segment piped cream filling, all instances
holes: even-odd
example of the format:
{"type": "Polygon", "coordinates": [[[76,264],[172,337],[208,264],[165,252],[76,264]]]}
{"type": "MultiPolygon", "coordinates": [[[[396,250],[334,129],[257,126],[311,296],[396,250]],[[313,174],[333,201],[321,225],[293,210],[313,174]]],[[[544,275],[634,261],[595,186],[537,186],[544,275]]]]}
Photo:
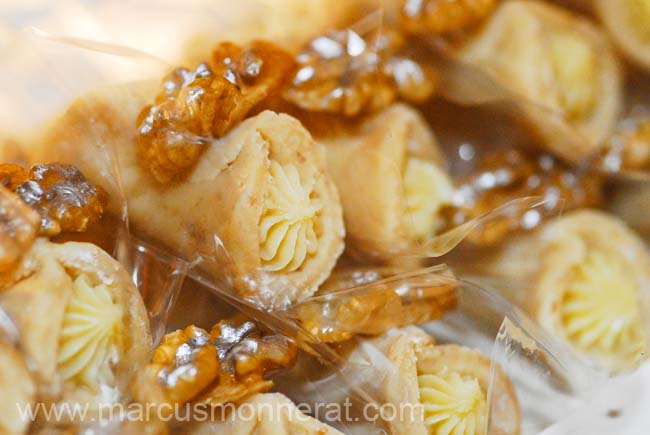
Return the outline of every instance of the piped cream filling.
{"type": "Polygon", "coordinates": [[[566,33],[553,33],[549,39],[549,46],[555,83],[557,87],[559,105],[570,119],[579,119],[585,117],[594,109],[599,95],[598,60],[594,49],[585,39],[566,33]]]}
{"type": "Polygon", "coordinates": [[[274,272],[292,272],[297,270],[304,264],[308,257],[316,252],[318,247],[318,216],[322,208],[319,201],[312,199],[313,186],[302,182],[298,170],[294,165],[288,164],[282,165],[275,161],[271,161],[270,170],[270,183],[259,225],[260,255],[263,270],[274,272]]]}
{"type": "Polygon", "coordinates": [[[646,341],[637,301],[637,285],[630,273],[625,270],[622,265],[610,260],[606,255],[594,252],[581,264],[576,269],[573,283],[564,293],[561,309],[561,319],[565,330],[572,344],[583,351],[609,355],[619,360],[634,363],[643,358],[646,345],[646,341]]]}
{"type": "Polygon", "coordinates": [[[443,221],[437,214],[443,205],[451,203],[453,195],[453,187],[450,180],[443,170],[433,163],[425,160],[408,156],[403,177],[403,181],[407,218],[407,224],[415,236],[419,239],[425,239],[435,234],[443,226],[443,221]]]}
{"type": "Polygon", "coordinates": [[[420,399],[424,412],[424,422],[430,435],[485,435],[487,427],[487,399],[476,378],[462,376],[458,373],[444,366],[439,372],[431,374],[422,374],[418,376],[420,399]]]}
{"type": "Polygon", "coordinates": [[[119,355],[123,313],[121,307],[113,301],[110,289],[103,284],[92,286],[85,275],[81,275],[74,280],[72,295],[65,311],[59,340],[58,359],[58,370],[64,381],[71,380],[77,381],[95,389],[103,384],[110,385],[115,384],[111,365],[118,360],[119,355]]]}

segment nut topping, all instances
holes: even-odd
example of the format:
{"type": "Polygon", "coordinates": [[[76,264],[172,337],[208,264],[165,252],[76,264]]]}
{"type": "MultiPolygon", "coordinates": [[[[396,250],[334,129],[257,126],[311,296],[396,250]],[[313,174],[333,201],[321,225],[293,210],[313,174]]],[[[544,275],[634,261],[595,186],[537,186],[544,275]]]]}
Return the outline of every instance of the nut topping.
{"type": "Polygon", "coordinates": [[[236,402],[252,394],[269,390],[274,383],[265,377],[272,371],[293,366],[297,353],[297,347],[293,341],[281,335],[263,334],[252,321],[242,322],[222,321],[214,326],[209,334],[204,330],[193,326],[167,334],[155,352],[151,363],[139,371],[133,386],[134,397],[142,403],[169,404],[182,404],[189,401],[207,403],[215,405],[231,402],[236,402]]]}
{"type": "Polygon", "coordinates": [[[39,217],[37,213],[28,206],[17,196],[5,188],[0,185],[0,272],[7,272],[13,268],[21,257],[23,253],[27,251],[36,237],[39,223],[39,217]]]}
{"type": "Polygon", "coordinates": [[[104,212],[106,200],[105,193],[102,189],[91,184],[76,167],[64,164],[53,163],[34,165],[29,172],[18,165],[0,165],[0,178],[2,185],[11,189],[29,206],[40,214],[40,235],[53,236],[63,232],[85,232],[89,225],[99,220],[104,212]]]}
{"type": "Polygon", "coordinates": [[[154,104],[144,107],[137,120],[136,152],[140,162],[162,184],[184,176],[195,165],[210,141],[224,135],[244,118],[261,101],[280,90],[286,78],[291,74],[294,63],[290,55],[270,42],[253,41],[245,48],[230,42],[222,42],[214,48],[210,63],[201,63],[193,70],[179,68],[171,72],[162,82],[161,88],[154,104]]]}
{"type": "MultiPolygon", "coordinates": [[[[569,168],[551,156],[546,154],[531,156],[516,150],[510,150],[506,152],[497,152],[487,155],[479,164],[478,168],[472,175],[461,181],[459,190],[463,204],[447,208],[444,212],[447,216],[448,227],[453,227],[480,216],[514,199],[529,196],[540,196],[547,200],[545,204],[546,211],[551,213],[598,205],[601,199],[602,177],[590,169],[584,170],[569,168]]],[[[539,211],[531,210],[538,215],[527,214],[530,210],[524,210],[514,220],[512,215],[493,222],[481,233],[474,233],[469,236],[479,243],[491,243],[497,241],[508,232],[521,228],[529,229],[541,222],[539,211]]]]}
{"type": "Polygon", "coordinates": [[[364,112],[372,112],[386,107],[399,96],[411,102],[421,102],[429,98],[433,93],[437,84],[437,78],[432,68],[418,61],[418,57],[412,48],[408,48],[404,37],[397,32],[389,29],[363,36],[352,30],[331,32],[313,39],[296,58],[299,65],[291,86],[285,93],[285,98],[296,106],[309,111],[338,113],[348,117],[352,117],[364,112]]]}

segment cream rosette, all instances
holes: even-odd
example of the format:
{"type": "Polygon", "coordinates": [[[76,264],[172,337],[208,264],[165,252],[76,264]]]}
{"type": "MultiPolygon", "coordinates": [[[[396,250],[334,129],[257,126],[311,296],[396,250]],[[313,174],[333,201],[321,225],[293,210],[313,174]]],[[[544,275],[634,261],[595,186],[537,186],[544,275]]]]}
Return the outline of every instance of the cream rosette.
{"type": "Polygon", "coordinates": [[[122,197],[127,201],[129,220],[138,233],[166,245],[176,253],[189,259],[204,256],[203,268],[214,276],[232,278],[241,294],[268,308],[284,306],[312,295],[329,275],[343,249],[344,227],[339,196],[328,173],[323,149],[297,120],[287,115],[265,111],[244,121],[225,136],[210,143],[198,163],[184,180],[168,185],[160,185],[138,164],[133,143],[138,111],[151,99],[152,85],[138,84],[94,94],[77,101],[44,137],[40,154],[70,161],[78,165],[87,177],[108,190],[115,212],[119,214],[122,197]]]}
{"type": "MultiPolygon", "coordinates": [[[[432,337],[415,327],[391,331],[374,342],[388,359],[390,368],[384,380],[382,393],[385,402],[394,405],[400,416],[387,422],[393,435],[487,435],[489,410],[488,403],[488,388],[490,383],[491,363],[489,359],[476,350],[453,344],[436,344],[432,337]]],[[[491,424],[492,433],[507,434],[520,434],[520,413],[519,404],[513,387],[505,373],[498,366],[494,372],[491,424]]]]}
{"type": "Polygon", "coordinates": [[[58,245],[39,238],[26,255],[12,277],[12,282],[0,291],[0,306],[14,323],[18,334],[18,346],[34,380],[37,391],[36,401],[48,403],[88,404],[111,403],[121,400],[132,375],[137,366],[146,362],[151,345],[147,313],[139,294],[126,271],[106,253],[94,245],[71,242],[58,245]]]}
{"type": "Polygon", "coordinates": [[[454,191],[451,180],[445,169],[445,163],[433,133],[424,120],[415,109],[403,104],[395,104],[363,121],[359,126],[319,138],[325,145],[329,170],[340,193],[348,239],[353,249],[368,256],[375,256],[381,259],[389,259],[400,251],[412,249],[419,242],[430,238],[443,228],[444,222],[439,213],[443,206],[451,203],[454,191]]]}
{"type": "Polygon", "coordinates": [[[533,0],[514,0],[501,3],[481,30],[461,45],[456,54],[459,60],[483,69],[500,85],[522,103],[523,113],[546,148],[566,160],[574,162],[595,153],[612,131],[620,111],[622,82],[619,64],[605,35],[588,20],[557,6],[533,0]]]}
{"type": "Polygon", "coordinates": [[[548,222],[539,231],[510,241],[496,259],[486,266],[491,273],[524,285],[523,289],[514,284],[508,295],[549,332],[570,344],[575,350],[600,363],[614,372],[631,368],[647,357],[650,343],[647,314],[650,310],[650,254],[641,239],[616,217],[593,209],[572,212],[548,222]]]}

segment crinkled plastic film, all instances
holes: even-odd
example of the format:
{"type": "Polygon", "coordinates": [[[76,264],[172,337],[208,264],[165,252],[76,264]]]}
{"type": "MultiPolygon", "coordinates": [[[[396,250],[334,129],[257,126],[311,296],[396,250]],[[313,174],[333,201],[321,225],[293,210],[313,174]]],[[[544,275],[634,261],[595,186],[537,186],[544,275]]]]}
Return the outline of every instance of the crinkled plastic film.
{"type": "MultiPolygon", "coordinates": [[[[68,297],[78,303],[90,286],[88,279],[111,282],[114,288],[101,287],[97,297],[119,298],[113,307],[105,306],[105,320],[110,323],[127,311],[133,318],[119,328],[136,328],[130,346],[119,358],[122,364],[129,360],[135,365],[141,357],[148,358],[151,342],[148,327],[138,323],[141,318],[148,322],[146,314],[139,312],[139,302],[126,300],[132,296],[127,289],[124,294],[117,293],[131,285],[123,282],[123,271],[99,250],[89,244],[75,245],[66,241],[92,241],[111,254],[117,254],[116,235],[128,232],[125,198],[118,193],[111,198],[115,207],[113,216],[105,215],[102,223],[110,227],[115,236],[104,237],[91,226],[89,232],[63,234],[59,240],[61,252],[55,254],[53,245],[41,238],[25,257],[42,255],[52,258],[59,255],[71,278],[78,272],[86,279],[72,282],[72,289],[62,293],[61,276],[57,275],[37,287],[47,291],[38,295],[44,302],[24,299],[25,310],[41,322],[41,326],[26,318],[19,317],[8,299],[3,300],[0,340],[5,354],[10,351],[23,354],[29,371],[13,380],[15,392],[2,394],[16,395],[16,405],[21,406],[23,390],[44,395],[51,394],[52,406],[58,409],[87,409],[89,413],[86,421],[79,426],[104,427],[98,423],[88,423],[97,418],[98,402],[124,403],[128,394],[128,379],[131,375],[128,368],[116,368],[114,380],[96,372],[95,381],[98,389],[85,395],[81,388],[62,393],[63,378],[58,378],[54,385],[42,367],[50,354],[24,350],[35,340],[32,332],[45,325],[47,331],[65,331],[69,323],[56,324],[57,316],[63,315],[68,323],[75,309],[84,310],[71,303],[64,308],[60,304],[68,297]],[[41,305],[50,302],[47,310],[41,305]],[[43,254],[38,254],[38,249],[45,249],[43,254]],[[39,380],[37,385],[29,376],[39,380]],[[98,269],[89,272],[92,265],[98,269]],[[29,310],[41,310],[37,314],[29,310]]],[[[28,167],[53,161],[41,161],[31,144],[37,142],[41,129],[64,110],[79,95],[113,80],[129,80],[145,77],[147,68],[158,69],[164,64],[136,51],[117,50],[121,55],[99,55],[90,48],[102,48],[110,53],[110,44],[91,43],[85,50],[82,43],[74,44],[72,40],[59,40],[43,29],[25,28],[20,30],[8,29],[0,49],[7,64],[0,75],[4,85],[1,98],[2,127],[0,157],[4,163],[16,163],[28,167]]],[[[104,147],[96,162],[106,170],[106,177],[113,183],[119,183],[119,167],[111,150],[104,147]]],[[[119,433],[110,421],[102,430],[106,433],[119,433]]],[[[70,418],[63,417],[57,422],[63,427],[70,424],[70,418]]],[[[56,345],[58,340],[49,332],[41,332],[56,345]]],[[[40,417],[32,420],[33,426],[44,425],[40,417]]],[[[77,20],[88,16],[78,8],[77,20]]],[[[155,325],[156,306],[152,304],[152,320],[155,325]]],[[[89,299],[91,309],[101,299],[89,299]]],[[[68,349],[75,345],[73,338],[68,343],[68,349]]],[[[41,430],[57,430],[54,425],[41,430]]],[[[74,364],[75,354],[68,359],[74,364]]],[[[171,281],[165,284],[172,291],[171,281]]],[[[67,345],[61,337],[61,346],[67,345]]]]}
{"type": "MultiPolygon", "coordinates": [[[[113,198],[110,212],[118,217],[115,254],[138,287],[148,310],[154,344],[158,344],[169,328],[174,311],[190,287],[208,294],[210,299],[296,341],[302,352],[296,367],[277,375],[275,390],[283,392],[297,404],[340,403],[350,398],[353,422],[315,415],[346,433],[387,433],[387,422],[375,417],[375,421],[364,421],[369,404],[377,408],[384,402],[382,385],[387,373],[399,370],[369,335],[381,335],[392,329],[417,323],[439,343],[455,343],[478,349],[492,360],[491,381],[498,365],[512,380],[521,406],[522,435],[535,434],[572,411],[568,404],[580,402],[604,376],[588,367],[507,302],[493,293],[455,277],[454,270],[435,259],[447,254],[475,231],[488,231],[491,225],[519,228],[523,219],[533,223],[551,215],[543,198],[519,198],[484,215],[411,246],[388,246],[384,249],[397,259],[420,258],[435,266],[400,264],[385,267],[339,263],[323,289],[292,304],[268,305],[256,295],[242,295],[236,287],[236,276],[205,272],[220,269],[227,272],[234,261],[217,234],[207,234],[214,249],[191,256],[161,246],[129,225],[130,199],[123,189],[123,179],[129,176],[115,149],[100,144],[104,161],[95,163],[107,169],[101,176],[108,181],[113,198]]],[[[112,27],[119,8],[110,2],[98,14],[72,3],[67,6],[79,19],[93,17],[97,30],[63,32],[46,28],[27,29],[14,40],[24,62],[14,62],[2,81],[21,84],[6,95],[13,97],[6,107],[14,107],[15,125],[3,130],[16,133],[10,140],[31,135],[31,126],[45,122],[81,95],[97,87],[141,80],[158,80],[179,55],[174,49],[167,59],[162,41],[152,49],[152,37],[144,41],[129,40],[130,32],[117,37],[120,27],[112,27]],[[25,71],[34,71],[34,85],[25,71]],[[44,88],[48,96],[46,106],[42,104],[44,88]],[[21,101],[21,110],[13,103],[21,101]]],[[[171,6],[168,12],[157,11],[151,25],[169,24],[183,10],[183,22],[237,27],[238,14],[216,10],[207,3],[196,9],[171,6]]],[[[213,312],[189,302],[197,323],[213,324],[223,319],[213,312]]],[[[118,422],[86,423],[96,433],[121,433],[118,422]]],[[[11,153],[3,158],[31,162],[29,148],[5,147],[11,153]]],[[[273,5],[262,0],[247,2],[241,9],[256,7],[261,15],[273,9],[273,5]]],[[[0,326],[9,338],[15,336],[14,325],[0,311],[0,326]]],[[[496,406],[499,387],[490,381],[487,403],[496,406]]],[[[132,15],[145,15],[151,5],[137,6],[127,14],[131,26],[132,15]]],[[[269,292],[263,280],[253,273],[244,279],[269,292]]],[[[474,93],[488,100],[504,98],[500,90],[494,94],[474,93]]],[[[491,407],[486,424],[493,425],[491,407]]],[[[565,126],[558,120],[558,127],[567,132],[565,126]]]]}
{"type": "MultiPolygon", "coordinates": [[[[513,382],[522,408],[522,434],[535,434],[554,422],[560,420],[570,414],[573,408],[583,403],[605,377],[604,373],[595,371],[573,355],[571,351],[543,332],[516,308],[500,297],[470,283],[444,278],[451,281],[458,291],[458,306],[439,321],[426,323],[420,326],[435,338],[438,343],[459,343],[479,350],[492,358],[492,370],[496,370],[497,366],[504,370],[513,382]],[[559,406],[547,406],[550,401],[559,406]]],[[[353,412],[363,413],[356,397],[350,397],[349,385],[333,370],[308,359],[304,364],[303,371],[295,375],[288,373],[287,393],[301,401],[330,403],[351,400],[353,412]]],[[[358,337],[352,345],[356,350],[344,350],[349,355],[340,370],[372,397],[382,397],[386,374],[392,370],[398,370],[377,345],[376,340],[358,337]]],[[[347,433],[378,433],[383,423],[379,419],[370,423],[349,422],[340,429],[347,433]]],[[[504,393],[491,383],[489,397],[493,398],[504,393]]]]}
{"type": "MultiPolygon", "coordinates": [[[[473,284],[457,280],[442,266],[403,273],[393,270],[387,279],[379,279],[385,271],[373,270],[348,270],[340,276],[350,287],[336,290],[290,308],[288,313],[259,311],[253,304],[238,299],[206,278],[195,268],[188,271],[194,286],[201,285],[219,300],[256,319],[269,327],[296,338],[305,351],[295,369],[280,375],[276,380],[278,389],[298,403],[308,404],[313,409],[333,403],[350,403],[347,415],[352,421],[337,421],[342,415],[339,411],[329,423],[346,433],[379,433],[387,427],[379,415],[374,414],[382,405],[382,384],[387,372],[397,369],[371,338],[356,337],[339,345],[325,344],[305,329],[298,320],[304,307],[317,312],[332,313],[331,307],[348,305],[352,297],[368,304],[367,298],[376,298],[388,293],[407,299],[425,284],[431,288],[454,288],[457,306],[438,321],[424,323],[420,326],[440,343],[460,343],[490,356],[494,366],[503,369],[513,382],[522,408],[522,434],[534,434],[571,413],[572,408],[581,405],[605,378],[605,373],[596,371],[574,356],[568,348],[551,338],[516,308],[500,297],[473,284]],[[351,285],[351,275],[359,282],[358,286],[351,285]],[[329,309],[321,310],[326,304],[329,309]],[[558,406],[548,406],[549,402],[558,406]]],[[[174,260],[134,240],[131,248],[140,253],[146,252],[156,269],[165,271],[174,260]]],[[[375,316],[372,323],[387,329],[386,320],[396,320],[392,326],[400,326],[407,310],[400,314],[392,306],[384,307],[391,315],[388,319],[375,316]]],[[[196,309],[195,318],[215,321],[213,313],[196,309]]],[[[341,326],[355,326],[328,323],[329,317],[322,318],[322,327],[341,330],[341,326]]],[[[497,387],[491,387],[489,398],[501,393],[497,387]]],[[[141,271],[137,265],[133,272],[141,271]]]]}

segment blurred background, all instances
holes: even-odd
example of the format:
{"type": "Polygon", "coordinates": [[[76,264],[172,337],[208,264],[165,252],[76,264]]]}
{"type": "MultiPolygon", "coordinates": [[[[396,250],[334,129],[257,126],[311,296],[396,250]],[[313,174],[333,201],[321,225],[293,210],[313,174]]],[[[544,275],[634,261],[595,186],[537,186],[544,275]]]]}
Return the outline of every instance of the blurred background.
{"type": "Polygon", "coordinates": [[[100,84],[115,83],[148,78],[159,77],[161,70],[176,62],[191,36],[217,27],[224,32],[235,28],[242,15],[254,15],[260,20],[273,19],[273,0],[155,0],[1,0],[0,5],[0,56],[4,60],[0,74],[0,136],[22,136],[67,106],[74,97],[100,84]]]}

